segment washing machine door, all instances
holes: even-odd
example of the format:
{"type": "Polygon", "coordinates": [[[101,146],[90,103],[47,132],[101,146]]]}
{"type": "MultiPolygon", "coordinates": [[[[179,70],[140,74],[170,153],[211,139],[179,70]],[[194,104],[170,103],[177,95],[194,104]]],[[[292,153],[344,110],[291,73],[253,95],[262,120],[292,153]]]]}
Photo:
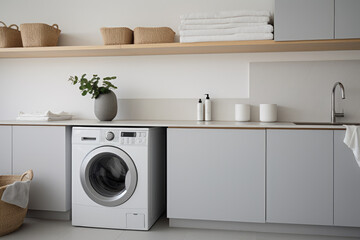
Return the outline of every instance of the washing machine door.
{"type": "Polygon", "coordinates": [[[134,163],[128,154],[127,154],[122,150],[116,147],[110,146],[104,146],[95,149],[88,154],[83,161],[80,170],[81,183],[84,190],[89,197],[95,202],[104,206],[117,206],[122,204],[128,200],[131,197],[135,190],[137,182],[137,171],[134,163]]]}

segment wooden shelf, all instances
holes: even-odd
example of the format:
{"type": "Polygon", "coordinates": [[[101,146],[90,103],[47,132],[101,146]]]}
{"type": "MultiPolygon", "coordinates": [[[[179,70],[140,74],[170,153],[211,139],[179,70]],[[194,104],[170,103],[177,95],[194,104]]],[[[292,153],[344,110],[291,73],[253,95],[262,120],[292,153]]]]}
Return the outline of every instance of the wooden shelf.
{"type": "Polygon", "coordinates": [[[324,51],[347,50],[360,50],[360,39],[351,39],[347,40],[324,40],[276,42],[272,40],[242,41],[216,42],[190,43],[175,43],[153,44],[140,44],[97,46],[68,46],[46,47],[16,48],[0,48],[0,58],[32,58],[55,57],[83,57],[106,56],[125,56],[148,55],[163,55],[186,54],[198,54],[221,53],[244,53],[267,52],[288,52],[311,51],[324,51]]]}

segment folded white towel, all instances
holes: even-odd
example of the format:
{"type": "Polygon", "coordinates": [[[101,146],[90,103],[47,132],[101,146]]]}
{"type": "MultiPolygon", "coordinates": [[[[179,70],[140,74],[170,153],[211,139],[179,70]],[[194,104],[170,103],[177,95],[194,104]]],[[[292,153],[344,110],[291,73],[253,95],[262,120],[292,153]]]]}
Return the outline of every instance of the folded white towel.
{"type": "Polygon", "coordinates": [[[22,208],[26,208],[28,204],[29,198],[30,185],[30,181],[17,181],[13,183],[9,185],[8,185],[3,193],[1,200],[7,203],[15,205],[22,208]]]}
{"type": "Polygon", "coordinates": [[[42,112],[28,113],[20,112],[16,120],[33,121],[55,121],[68,120],[72,119],[72,115],[66,112],[64,112],[54,113],[50,111],[45,111],[47,112],[42,112]]]}
{"type": "Polygon", "coordinates": [[[70,115],[69,113],[65,112],[62,111],[58,113],[54,113],[50,111],[42,112],[26,113],[25,113],[21,111],[18,116],[21,117],[43,117],[62,116],[66,115],[66,116],[70,115]]]}
{"type": "Polygon", "coordinates": [[[179,26],[179,30],[195,30],[214,29],[224,29],[241,27],[258,26],[264,26],[268,24],[267,22],[258,23],[232,23],[218,24],[214,24],[204,25],[206,24],[200,25],[181,25],[179,26]]]}
{"type": "Polygon", "coordinates": [[[16,120],[19,121],[56,121],[71,120],[72,118],[72,117],[70,114],[69,116],[47,117],[36,116],[32,117],[17,117],[16,120]]]}
{"type": "Polygon", "coordinates": [[[265,25],[263,26],[243,27],[224,29],[215,29],[195,30],[181,30],[180,32],[180,36],[203,36],[222,35],[226,35],[240,33],[269,33],[273,32],[273,26],[271,25],[265,25]]]}
{"type": "Polygon", "coordinates": [[[352,150],[356,160],[360,168],[360,126],[350,126],[346,125],[346,131],[344,141],[345,144],[352,150]]]}
{"type": "Polygon", "coordinates": [[[218,24],[237,23],[264,23],[264,22],[268,23],[271,19],[269,17],[261,16],[244,16],[242,17],[225,18],[217,19],[191,19],[181,20],[181,24],[184,25],[190,25],[209,24],[218,24]]]}
{"type": "Polygon", "coordinates": [[[194,13],[184,14],[180,16],[180,19],[198,19],[217,18],[226,18],[244,16],[264,16],[269,17],[271,12],[267,11],[263,11],[245,10],[239,10],[237,11],[225,11],[210,13],[194,13]]]}
{"type": "Polygon", "coordinates": [[[225,35],[204,36],[180,36],[180,42],[182,43],[197,42],[203,42],[222,41],[229,41],[250,40],[264,40],[273,39],[273,34],[271,33],[237,33],[239,34],[225,35]]]}

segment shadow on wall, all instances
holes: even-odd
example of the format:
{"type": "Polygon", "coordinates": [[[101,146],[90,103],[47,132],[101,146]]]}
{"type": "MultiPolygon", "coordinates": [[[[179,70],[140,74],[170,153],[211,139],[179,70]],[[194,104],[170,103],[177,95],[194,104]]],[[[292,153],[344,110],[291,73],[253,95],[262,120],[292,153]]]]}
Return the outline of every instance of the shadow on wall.
{"type": "MultiPolygon", "coordinates": [[[[59,37],[58,44],[58,46],[83,46],[85,42],[87,46],[88,45],[99,45],[99,39],[95,38],[89,38],[88,34],[84,33],[70,34],[65,33],[61,33],[59,37]]],[[[100,35],[100,30],[99,32],[99,37],[100,35]]],[[[102,40],[101,43],[102,45],[102,40]]]]}

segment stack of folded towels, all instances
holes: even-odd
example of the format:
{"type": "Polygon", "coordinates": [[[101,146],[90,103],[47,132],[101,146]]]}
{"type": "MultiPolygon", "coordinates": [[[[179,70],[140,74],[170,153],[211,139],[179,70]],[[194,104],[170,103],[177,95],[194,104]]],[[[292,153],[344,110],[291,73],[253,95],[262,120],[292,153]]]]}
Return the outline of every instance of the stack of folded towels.
{"type": "Polygon", "coordinates": [[[27,121],[55,121],[68,120],[72,119],[72,115],[66,112],[64,112],[54,113],[50,111],[45,111],[47,112],[39,112],[29,113],[19,112],[19,114],[16,120],[27,121]]]}
{"type": "Polygon", "coordinates": [[[221,41],[253,40],[260,40],[273,39],[273,26],[269,24],[270,18],[270,13],[267,11],[253,11],[242,10],[238,11],[230,11],[214,13],[191,13],[180,16],[181,24],[179,28],[180,32],[180,42],[184,43],[187,42],[198,42],[221,41]]]}

